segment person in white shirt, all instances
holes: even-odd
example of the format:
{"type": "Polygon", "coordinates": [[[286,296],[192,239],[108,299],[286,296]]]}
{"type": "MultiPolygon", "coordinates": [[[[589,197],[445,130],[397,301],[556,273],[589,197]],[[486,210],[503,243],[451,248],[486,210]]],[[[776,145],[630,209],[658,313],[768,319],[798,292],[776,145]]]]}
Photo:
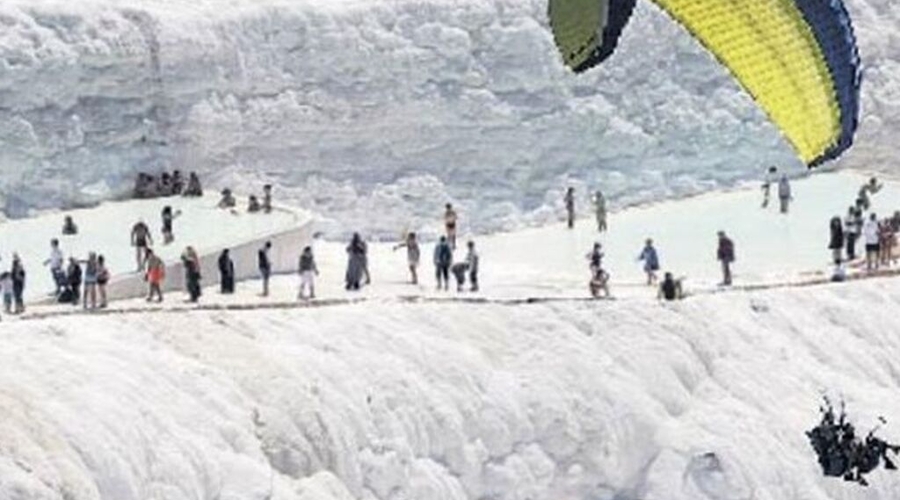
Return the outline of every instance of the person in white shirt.
{"type": "Polygon", "coordinates": [[[63,253],[59,247],[59,240],[55,238],[50,241],[51,251],[50,255],[43,263],[44,266],[49,266],[56,288],[54,295],[59,295],[65,286],[66,277],[63,271],[64,257],[63,253]]]}
{"type": "Polygon", "coordinates": [[[879,226],[876,213],[871,213],[869,219],[863,224],[862,233],[865,245],[866,255],[866,267],[868,271],[878,270],[878,257],[880,248],[879,241],[879,226]]]}

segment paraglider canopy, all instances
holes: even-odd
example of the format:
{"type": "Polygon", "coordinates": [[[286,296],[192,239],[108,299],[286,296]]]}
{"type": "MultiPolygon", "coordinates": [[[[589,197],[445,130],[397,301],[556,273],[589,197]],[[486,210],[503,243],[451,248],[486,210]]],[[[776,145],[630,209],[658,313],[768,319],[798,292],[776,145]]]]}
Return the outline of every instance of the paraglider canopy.
{"type": "MultiPolygon", "coordinates": [[[[813,167],[838,157],[851,146],[858,124],[860,84],[860,62],[850,17],[842,0],[652,0],[682,26],[724,66],[728,69],[782,132],[806,164],[813,167]]],[[[548,15],[556,43],[565,64],[577,72],[583,72],[603,62],[615,52],[618,41],[633,12],[637,0],[549,0],[548,15]]]]}

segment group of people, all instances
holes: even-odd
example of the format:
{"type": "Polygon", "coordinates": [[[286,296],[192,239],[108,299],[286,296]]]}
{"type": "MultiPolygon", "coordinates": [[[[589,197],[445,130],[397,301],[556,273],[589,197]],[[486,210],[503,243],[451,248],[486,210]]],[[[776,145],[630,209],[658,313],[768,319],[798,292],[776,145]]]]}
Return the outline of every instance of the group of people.
{"type": "Polygon", "coordinates": [[[203,195],[202,187],[198,176],[195,172],[191,172],[185,181],[180,170],[174,170],[171,174],[165,171],[157,175],[142,172],[138,174],[133,191],[133,198],[143,199],[176,196],[199,197],[203,195]]]}
{"type": "MultiPolygon", "coordinates": [[[[594,215],[598,231],[602,233],[608,230],[606,200],[601,190],[596,190],[590,201],[594,208],[594,215]]],[[[576,199],[575,188],[570,186],[566,191],[563,200],[566,209],[567,219],[567,228],[574,229],[576,218],[576,199]]]]}
{"type": "Polygon", "coordinates": [[[790,204],[793,200],[792,190],[789,178],[787,174],[783,173],[779,176],[777,167],[771,165],[766,172],[762,186],[763,196],[762,208],[767,208],[770,202],[772,186],[777,184],[777,193],[779,201],[780,213],[787,214],[789,211],[790,204]]]}
{"type": "MultiPolygon", "coordinates": [[[[271,184],[267,184],[263,186],[262,201],[254,194],[249,195],[247,209],[247,213],[270,213],[272,210],[272,188],[271,184]]],[[[232,192],[230,188],[226,188],[221,191],[221,198],[217,205],[219,209],[230,210],[234,210],[237,205],[237,200],[232,192]]]]}
{"type": "Polygon", "coordinates": [[[875,212],[870,212],[872,196],[879,192],[882,186],[874,176],[860,188],[858,196],[853,205],[849,206],[845,217],[835,216],[830,220],[830,238],[828,247],[832,252],[832,260],[835,266],[833,277],[834,281],[841,281],[846,278],[845,264],[857,260],[858,241],[863,240],[866,271],[874,271],[897,263],[898,257],[895,253],[900,231],[900,211],[895,211],[892,216],[879,219],[875,212]]]}
{"type": "MultiPolygon", "coordinates": [[[[106,287],[110,279],[110,272],[106,265],[105,257],[95,252],[89,252],[87,259],[79,259],[73,255],[66,259],[58,239],[54,238],[50,243],[50,254],[43,264],[49,267],[55,286],[54,296],[58,303],[69,303],[76,306],[81,304],[84,309],[107,308],[107,300],[106,287]]],[[[24,269],[22,273],[24,279],[24,269]]]]}
{"type": "MultiPolygon", "coordinates": [[[[875,436],[876,429],[871,431],[864,438],[856,434],[855,426],[848,420],[842,404],[841,415],[837,415],[830,401],[826,397],[824,406],[820,408],[821,422],[805,434],[818,458],[818,462],[825,476],[842,478],[846,481],[856,482],[864,486],[869,485],[864,476],[872,472],[880,466],[883,461],[886,470],[896,470],[897,466],[887,452],[900,453],[900,446],[891,444],[875,436]]],[[[880,419],[881,423],[885,423],[884,419],[880,419]]]]}
{"type": "Polygon", "coordinates": [[[7,271],[0,272],[0,290],[3,296],[4,311],[8,314],[19,314],[23,313],[25,309],[23,296],[24,292],[26,275],[24,267],[18,253],[13,253],[11,268],[7,271]]]}

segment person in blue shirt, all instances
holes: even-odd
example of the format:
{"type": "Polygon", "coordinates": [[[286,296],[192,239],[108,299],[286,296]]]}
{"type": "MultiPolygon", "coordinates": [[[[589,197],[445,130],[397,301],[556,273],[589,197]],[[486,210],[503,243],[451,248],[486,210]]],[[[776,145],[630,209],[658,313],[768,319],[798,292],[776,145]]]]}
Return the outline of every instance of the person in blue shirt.
{"type": "Polygon", "coordinates": [[[657,280],[656,272],[660,269],[658,254],[653,244],[653,240],[648,238],[645,243],[645,246],[638,258],[639,261],[643,261],[644,265],[643,266],[644,271],[647,275],[647,283],[650,287],[655,284],[657,280]]]}

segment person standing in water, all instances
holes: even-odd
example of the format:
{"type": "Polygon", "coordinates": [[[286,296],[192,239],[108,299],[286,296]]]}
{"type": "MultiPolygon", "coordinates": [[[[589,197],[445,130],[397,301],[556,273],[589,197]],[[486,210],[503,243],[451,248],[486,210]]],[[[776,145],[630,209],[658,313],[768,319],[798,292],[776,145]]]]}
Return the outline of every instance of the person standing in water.
{"type": "Polygon", "coordinates": [[[361,283],[364,275],[366,264],[366,255],[367,249],[359,233],[353,233],[351,241],[346,248],[348,259],[347,269],[345,275],[345,289],[348,291],[357,291],[361,289],[361,283]]]}
{"type": "Polygon", "coordinates": [[[653,240],[648,238],[645,243],[645,246],[638,258],[639,261],[643,261],[643,269],[647,276],[647,282],[648,286],[652,286],[657,280],[656,272],[659,270],[659,263],[658,254],[653,244],[653,240]]]}
{"type": "Polygon", "coordinates": [[[106,287],[110,279],[110,273],[106,265],[105,258],[102,254],[97,257],[97,287],[100,299],[100,308],[106,308],[108,304],[107,299],[106,287]]]}
{"type": "Polygon", "coordinates": [[[777,180],[777,167],[774,166],[770,166],[765,174],[764,179],[762,186],[763,196],[762,208],[767,208],[770,200],[771,187],[777,180]]]}
{"type": "Polygon", "coordinates": [[[172,207],[168,205],[162,208],[161,214],[162,226],[163,244],[168,245],[174,241],[173,226],[173,220],[181,215],[181,211],[173,212],[172,207]]]}
{"type": "Polygon", "coordinates": [[[790,202],[793,200],[791,186],[787,174],[782,174],[778,186],[778,192],[780,204],[780,212],[783,214],[788,214],[790,202]]]}
{"type": "Polygon", "coordinates": [[[731,266],[735,259],[735,251],[733,241],[727,237],[724,231],[718,231],[718,240],[717,259],[720,261],[722,270],[723,278],[722,285],[729,286],[732,284],[732,275],[731,266]]]}
{"type": "Polygon", "coordinates": [[[302,300],[315,298],[315,278],[319,273],[315,259],[312,250],[311,246],[306,246],[301,254],[299,262],[300,285],[298,295],[298,299],[302,300]],[[304,292],[308,290],[308,294],[304,292]]]}
{"type": "Polygon", "coordinates": [[[835,265],[839,265],[842,261],[842,254],[845,247],[845,239],[842,222],[840,216],[834,216],[830,222],[830,239],[828,247],[832,252],[832,260],[835,265]]]}
{"type": "Polygon", "coordinates": [[[468,250],[466,257],[466,263],[468,267],[469,280],[470,284],[470,292],[477,292],[479,288],[478,276],[479,272],[480,258],[475,248],[475,242],[470,240],[467,244],[468,250]]]}
{"type": "Polygon", "coordinates": [[[411,278],[411,284],[416,285],[418,284],[417,271],[420,261],[420,249],[416,234],[415,232],[411,232],[406,235],[405,241],[393,247],[394,251],[405,247],[407,251],[407,260],[411,278]]]}
{"type": "Polygon", "coordinates": [[[446,235],[448,241],[451,249],[456,249],[456,244],[457,227],[458,217],[456,212],[453,208],[452,204],[448,203],[445,206],[444,220],[446,235]]]}
{"type": "Polygon", "coordinates": [[[847,215],[844,220],[844,233],[846,245],[847,261],[849,262],[856,259],[856,251],[857,241],[861,232],[861,227],[856,207],[850,205],[847,215]]]}
{"type": "Polygon", "coordinates": [[[593,277],[602,266],[602,260],[604,256],[601,243],[595,242],[593,246],[592,250],[586,257],[589,262],[589,268],[593,277]]]}
{"type": "Polygon", "coordinates": [[[235,289],[235,274],[234,263],[230,256],[230,250],[226,248],[222,250],[218,259],[218,267],[220,275],[220,294],[233,294],[235,289]]]}
{"type": "Polygon", "coordinates": [[[51,252],[49,257],[42,263],[46,266],[49,265],[52,277],[54,281],[56,289],[54,295],[58,297],[65,287],[66,283],[66,278],[64,270],[63,272],[64,258],[63,253],[59,247],[59,239],[53,238],[50,243],[51,247],[51,252]]]}
{"type": "Polygon", "coordinates": [[[155,294],[158,298],[157,302],[163,302],[162,284],[165,278],[165,265],[162,259],[158,256],[149,248],[147,250],[147,270],[145,278],[149,287],[147,302],[151,302],[155,294]]]}
{"type": "Polygon", "coordinates": [[[181,258],[184,267],[185,277],[185,284],[189,297],[190,302],[194,303],[197,302],[202,293],[201,280],[200,260],[198,255],[191,245],[185,248],[181,258]]]}
{"type": "Polygon", "coordinates": [[[564,199],[567,215],[567,226],[569,229],[573,229],[575,220],[575,191],[574,187],[568,187],[564,199]]]}
{"type": "Polygon", "coordinates": [[[272,245],[271,241],[266,241],[262,248],[259,249],[258,254],[258,267],[262,283],[262,290],[261,297],[268,297],[269,293],[269,283],[272,267],[269,255],[272,245]]]}
{"type": "Polygon", "coordinates": [[[876,213],[872,213],[867,221],[863,224],[862,233],[865,245],[866,257],[866,267],[867,271],[876,271],[879,267],[879,262],[878,260],[880,248],[880,241],[879,226],[876,213]]]}
{"type": "Polygon", "coordinates": [[[435,247],[434,254],[434,258],[435,272],[438,291],[442,288],[446,291],[449,286],[449,273],[453,258],[452,255],[452,249],[446,237],[442,236],[435,247]]]}
{"type": "Polygon", "coordinates": [[[142,218],[132,227],[131,236],[131,243],[135,248],[135,252],[137,268],[137,272],[141,272],[144,268],[145,262],[147,255],[147,251],[153,243],[149,228],[142,218]]]}
{"type": "Polygon", "coordinates": [[[596,221],[598,226],[598,231],[603,232],[607,230],[607,218],[606,201],[601,191],[597,190],[594,197],[594,204],[596,221]]]}

